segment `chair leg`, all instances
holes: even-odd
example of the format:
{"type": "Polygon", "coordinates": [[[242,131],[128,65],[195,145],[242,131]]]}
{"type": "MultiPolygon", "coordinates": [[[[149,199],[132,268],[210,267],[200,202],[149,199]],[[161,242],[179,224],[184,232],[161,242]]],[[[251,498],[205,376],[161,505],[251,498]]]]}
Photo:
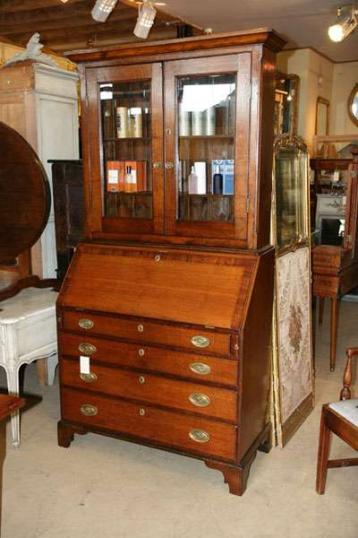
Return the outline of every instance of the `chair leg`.
{"type": "Polygon", "coordinates": [[[322,325],[323,321],[324,311],[325,298],[323,297],[319,297],[319,325],[322,325]]]}
{"type": "Polygon", "coordinates": [[[316,487],[316,492],[319,494],[324,494],[325,490],[327,474],[329,452],[330,448],[331,438],[331,430],[326,426],[325,419],[325,411],[323,407],[322,410],[321,415],[320,432],[318,454],[317,463],[316,487]]]}
{"type": "Polygon", "coordinates": [[[338,297],[331,297],[331,332],[330,339],[331,337],[330,348],[330,370],[332,373],[335,369],[336,356],[337,338],[338,325],[339,305],[339,301],[338,297]]]}

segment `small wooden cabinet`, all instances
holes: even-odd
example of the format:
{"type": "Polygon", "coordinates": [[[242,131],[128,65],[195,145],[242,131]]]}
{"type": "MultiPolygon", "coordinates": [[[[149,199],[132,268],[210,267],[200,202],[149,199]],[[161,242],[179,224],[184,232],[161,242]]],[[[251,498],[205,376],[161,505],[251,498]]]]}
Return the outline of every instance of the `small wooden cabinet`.
{"type": "Polygon", "coordinates": [[[61,394],[61,419],[59,423],[59,444],[68,447],[75,433],[96,432],[119,437],[197,457],[223,472],[232,493],[243,494],[249,470],[258,448],[269,449],[270,427],[268,416],[270,383],[270,344],[273,286],[273,250],[269,245],[269,233],[273,126],[275,53],[284,43],[274,32],[261,31],[180,39],[156,44],[146,43],[70,55],[79,65],[82,82],[84,177],[86,208],[86,239],[76,250],[58,300],[61,394]]]}

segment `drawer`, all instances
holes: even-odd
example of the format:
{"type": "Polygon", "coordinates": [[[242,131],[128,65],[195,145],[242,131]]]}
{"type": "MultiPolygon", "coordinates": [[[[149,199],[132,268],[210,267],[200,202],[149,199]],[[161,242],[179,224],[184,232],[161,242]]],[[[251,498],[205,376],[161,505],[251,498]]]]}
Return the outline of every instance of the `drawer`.
{"type": "Polygon", "coordinates": [[[92,363],[90,373],[96,377],[90,382],[83,380],[80,376],[79,360],[61,359],[60,361],[60,374],[62,384],[111,395],[150,403],[166,407],[174,408],[235,422],[237,415],[237,392],[233,390],[218,388],[210,386],[175,380],[144,373],[142,374],[127,370],[123,370],[92,363]]]}
{"type": "Polygon", "coordinates": [[[150,441],[152,444],[156,442],[164,446],[186,451],[192,453],[222,458],[234,462],[236,453],[237,427],[235,426],[210,420],[199,416],[189,416],[123,401],[62,387],[61,394],[62,419],[71,422],[81,423],[93,428],[106,429],[112,432],[125,434],[150,441]],[[82,413],[96,413],[90,416],[82,413]]]}
{"type": "Polygon", "coordinates": [[[62,355],[77,357],[82,354],[78,347],[82,344],[91,344],[96,349],[90,356],[97,362],[104,362],[110,364],[169,374],[205,382],[210,382],[236,386],[238,377],[238,364],[236,360],[186,353],[155,347],[114,341],[93,337],[87,334],[83,336],[66,333],[59,333],[59,340],[60,350],[62,355]]]}
{"type": "Polygon", "coordinates": [[[133,320],[111,316],[72,311],[66,311],[62,313],[62,328],[67,331],[108,336],[141,342],[166,345],[179,348],[184,347],[196,352],[211,353],[229,356],[230,352],[230,333],[220,333],[213,330],[184,328],[183,327],[152,322],[145,320],[133,320]],[[88,328],[83,328],[86,324],[88,328]]]}

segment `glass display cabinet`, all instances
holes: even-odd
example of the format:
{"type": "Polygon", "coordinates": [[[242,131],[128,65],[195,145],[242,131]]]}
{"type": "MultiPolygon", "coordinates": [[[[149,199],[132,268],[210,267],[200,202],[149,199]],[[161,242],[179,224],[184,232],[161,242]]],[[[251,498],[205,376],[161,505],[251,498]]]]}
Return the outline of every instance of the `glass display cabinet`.
{"type": "Polygon", "coordinates": [[[288,135],[281,135],[275,139],[273,183],[274,200],[272,214],[272,239],[276,249],[273,349],[273,421],[278,445],[284,446],[307,417],[313,408],[312,342],[311,335],[311,259],[309,213],[309,181],[308,170],[309,164],[307,147],[301,138],[288,135]]]}
{"type": "Polygon", "coordinates": [[[273,131],[275,54],[284,43],[273,31],[256,31],[188,38],[166,42],[123,45],[114,48],[70,54],[81,72],[84,182],[86,206],[86,238],[77,249],[66,275],[58,302],[61,375],[61,418],[58,428],[59,445],[69,447],[75,433],[97,432],[185,454],[203,460],[209,467],[222,471],[232,493],[241,495],[245,489],[249,470],[258,449],[269,450],[271,426],[267,414],[270,389],[270,345],[272,314],[274,252],[269,240],[273,131]]]}

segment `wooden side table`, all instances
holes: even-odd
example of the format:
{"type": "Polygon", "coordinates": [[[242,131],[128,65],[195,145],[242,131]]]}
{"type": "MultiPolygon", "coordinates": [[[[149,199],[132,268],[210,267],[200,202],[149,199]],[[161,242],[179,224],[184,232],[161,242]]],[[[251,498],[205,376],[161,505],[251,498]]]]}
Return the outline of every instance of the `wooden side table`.
{"type": "MultiPolygon", "coordinates": [[[[53,384],[56,366],[58,361],[57,354],[57,342],[55,304],[57,295],[53,290],[49,289],[28,288],[23,290],[15,296],[0,303],[0,364],[6,372],[9,394],[19,396],[19,370],[22,365],[27,364],[39,359],[47,359],[47,380],[49,385],[53,384]]],[[[19,411],[17,410],[11,415],[12,442],[13,446],[18,447],[20,443],[20,422],[19,411]]]]}

